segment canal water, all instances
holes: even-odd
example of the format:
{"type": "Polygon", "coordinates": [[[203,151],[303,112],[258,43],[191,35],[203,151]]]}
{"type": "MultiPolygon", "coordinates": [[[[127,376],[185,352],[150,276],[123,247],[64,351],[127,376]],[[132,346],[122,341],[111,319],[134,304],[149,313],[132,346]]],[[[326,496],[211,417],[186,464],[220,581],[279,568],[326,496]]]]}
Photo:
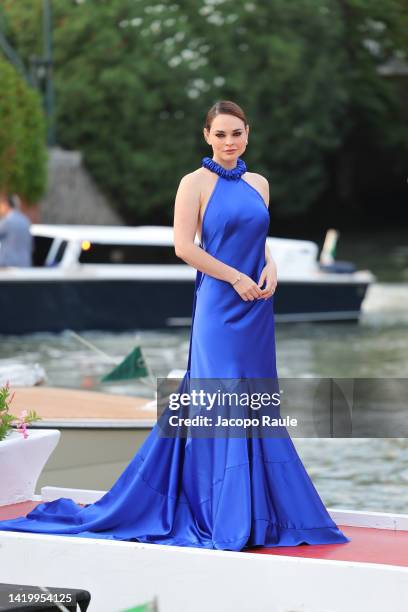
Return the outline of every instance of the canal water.
{"type": "MultiPolygon", "coordinates": [[[[280,377],[408,378],[408,283],[379,283],[372,287],[364,305],[364,311],[360,323],[292,324],[277,324],[276,331],[278,372],[280,377]]],[[[151,397],[151,390],[140,381],[116,384],[101,384],[101,377],[118,361],[137,345],[141,346],[143,354],[154,376],[164,377],[173,369],[185,370],[189,344],[189,329],[175,329],[163,331],[145,331],[117,334],[89,332],[81,335],[101,352],[93,351],[67,332],[58,335],[42,334],[19,337],[0,337],[0,366],[12,363],[39,364],[46,370],[46,385],[104,391],[115,394],[127,394],[151,397]]],[[[380,439],[293,439],[296,447],[320,495],[328,507],[363,509],[408,513],[408,440],[399,438],[380,439]]]]}

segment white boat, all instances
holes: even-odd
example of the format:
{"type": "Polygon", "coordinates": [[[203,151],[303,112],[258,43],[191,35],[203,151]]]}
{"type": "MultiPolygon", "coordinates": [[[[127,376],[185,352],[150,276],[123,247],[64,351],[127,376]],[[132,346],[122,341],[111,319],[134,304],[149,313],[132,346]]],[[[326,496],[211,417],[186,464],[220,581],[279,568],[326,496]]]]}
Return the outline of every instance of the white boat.
{"type": "Polygon", "coordinates": [[[46,374],[44,369],[39,363],[29,364],[19,363],[11,359],[5,359],[0,361],[0,387],[4,386],[7,382],[12,386],[29,386],[40,385],[46,381],[46,374]]]}
{"type": "MultiPolygon", "coordinates": [[[[57,332],[67,329],[121,331],[134,329],[190,326],[196,270],[174,255],[173,228],[165,226],[141,226],[137,227],[48,225],[34,224],[31,230],[35,240],[35,266],[31,268],[8,268],[0,270],[0,334],[21,334],[46,331],[57,332]]],[[[278,287],[274,297],[274,308],[276,321],[319,321],[358,320],[367,288],[375,279],[371,272],[364,270],[356,271],[353,265],[346,267],[322,266],[319,260],[318,245],[310,241],[268,237],[267,242],[278,268],[278,287]]]]}
{"type": "Polygon", "coordinates": [[[155,401],[150,402],[148,398],[126,396],[92,391],[47,387],[33,387],[31,388],[17,388],[13,403],[13,409],[17,415],[24,408],[35,410],[41,419],[30,426],[32,431],[58,429],[61,433],[61,440],[44,469],[39,480],[39,486],[50,483],[65,487],[98,488],[108,488],[124,469],[150,432],[156,422],[157,406],[155,401]]]}
{"type": "MultiPolygon", "coordinates": [[[[265,548],[236,552],[76,537],[70,537],[0,531],[0,558],[2,582],[88,590],[92,596],[88,612],[119,612],[127,608],[155,601],[158,612],[293,612],[407,612],[408,605],[408,515],[367,512],[328,508],[331,517],[351,540],[345,544],[265,548]]],[[[0,507],[0,519],[4,520],[25,515],[39,503],[63,497],[71,498],[82,504],[93,503],[103,495],[104,491],[64,489],[44,487],[40,495],[24,503],[0,507]]]]}

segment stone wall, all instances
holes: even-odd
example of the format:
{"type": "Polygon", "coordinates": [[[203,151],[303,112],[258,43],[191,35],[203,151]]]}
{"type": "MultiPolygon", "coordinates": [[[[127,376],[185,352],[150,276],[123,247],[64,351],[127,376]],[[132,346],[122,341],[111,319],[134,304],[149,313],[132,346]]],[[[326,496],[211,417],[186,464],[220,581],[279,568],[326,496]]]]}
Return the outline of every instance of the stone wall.
{"type": "Polygon", "coordinates": [[[68,151],[58,148],[53,148],[49,150],[48,179],[48,189],[46,195],[37,207],[27,211],[33,221],[46,224],[114,225],[119,225],[123,224],[121,217],[111,206],[108,200],[101,192],[82,164],[82,153],[74,151],[68,151]]]}

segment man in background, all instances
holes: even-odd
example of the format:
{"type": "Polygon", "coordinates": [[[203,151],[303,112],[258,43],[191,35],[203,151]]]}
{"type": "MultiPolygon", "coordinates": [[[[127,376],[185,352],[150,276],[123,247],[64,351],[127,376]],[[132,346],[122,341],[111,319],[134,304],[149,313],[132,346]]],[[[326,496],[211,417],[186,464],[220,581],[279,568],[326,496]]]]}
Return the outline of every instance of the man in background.
{"type": "Polygon", "coordinates": [[[16,208],[14,198],[0,193],[0,267],[16,266],[19,267],[30,267],[32,264],[32,256],[33,240],[30,231],[30,221],[21,211],[16,208]]]}

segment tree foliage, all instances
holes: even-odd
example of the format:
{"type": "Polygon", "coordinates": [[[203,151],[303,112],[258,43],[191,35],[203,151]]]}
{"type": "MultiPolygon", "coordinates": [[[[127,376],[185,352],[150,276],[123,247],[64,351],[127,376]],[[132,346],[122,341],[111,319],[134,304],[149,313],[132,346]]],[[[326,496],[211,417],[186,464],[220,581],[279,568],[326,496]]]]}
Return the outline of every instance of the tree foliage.
{"type": "MultiPolygon", "coordinates": [[[[271,210],[284,214],[308,210],[324,193],[339,192],[339,199],[352,205],[357,183],[352,171],[365,141],[372,149],[392,149],[388,162],[395,170],[395,162],[408,147],[407,128],[403,127],[397,82],[379,75],[378,67],[391,58],[407,51],[407,17],[402,0],[273,0],[265,3],[258,0],[181,0],[177,3],[146,0],[53,0],[58,139],[63,146],[81,150],[92,174],[128,219],[138,223],[148,216],[171,222],[175,190],[180,176],[198,167],[208,148],[201,135],[205,111],[218,99],[232,99],[244,107],[250,122],[250,137],[245,159],[249,168],[265,175],[271,183],[271,210]]],[[[39,13],[37,0],[4,0],[10,36],[27,59],[38,42],[39,13]]]]}
{"type": "Polygon", "coordinates": [[[2,94],[0,98],[0,192],[17,193],[28,203],[36,202],[43,195],[46,184],[46,156],[45,133],[45,121],[42,110],[40,95],[26,84],[20,74],[4,59],[0,58],[0,81],[2,85],[2,94]]]}

